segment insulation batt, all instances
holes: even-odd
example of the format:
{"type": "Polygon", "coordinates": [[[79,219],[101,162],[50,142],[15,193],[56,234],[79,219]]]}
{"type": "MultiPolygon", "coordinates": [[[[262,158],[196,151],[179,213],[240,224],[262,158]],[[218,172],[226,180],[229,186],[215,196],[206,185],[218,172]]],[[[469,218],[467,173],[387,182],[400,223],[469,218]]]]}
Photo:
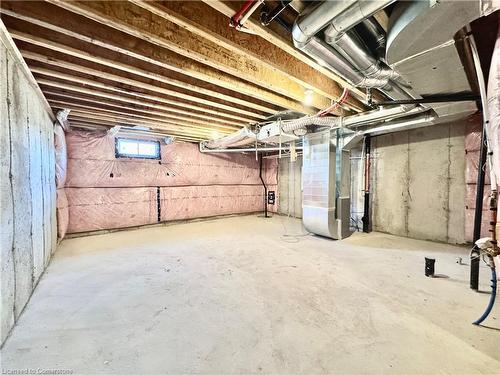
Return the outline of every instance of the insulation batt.
{"type": "MultiPolygon", "coordinates": [[[[158,223],[158,197],[160,205],[160,221],[178,220],[229,214],[256,212],[263,209],[263,189],[259,176],[259,165],[254,154],[212,154],[200,153],[197,144],[181,142],[166,145],[161,141],[161,160],[122,158],[115,157],[115,136],[106,133],[74,131],[66,134],[68,153],[68,170],[66,182],[66,192],[69,210],[69,220],[68,233],[127,227],[158,223]]],[[[263,176],[269,190],[277,190],[277,159],[266,159],[263,176]]],[[[275,211],[277,206],[269,206],[269,211],[275,211]]],[[[135,138],[129,136],[123,138],[135,138]]]]}
{"type": "MultiPolygon", "coordinates": [[[[477,187],[478,166],[480,154],[480,149],[482,126],[482,118],[480,113],[469,117],[466,127],[465,142],[465,172],[466,184],[465,207],[465,239],[470,242],[473,242],[474,222],[476,193],[477,187]]],[[[489,169],[486,165],[484,194],[483,195],[483,205],[481,231],[481,237],[490,237],[489,228],[490,213],[489,208],[490,178],[489,169]]]]}
{"type": "Polygon", "coordinates": [[[67,148],[65,134],[64,130],[61,125],[56,124],[54,127],[54,139],[55,161],[55,179],[57,191],[56,192],[56,214],[57,220],[58,238],[61,239],[65,236],[68,228],[69,218],[68,203],[64,187],[66,182],[67,172],[67,148]]]}
{"type": "MultiPolygon", "coordinates": [[[[490,120],[487,129],[490,149],[493,153],[492,158],[492,164],[493,174],[498,184],[500,181],[500,25],[497,32],[497,38],[493,52],[489,75],[487,93],[489,114],[490,120]]],[[[498,216],[497,217],[497,223],[496,227],[497,239],[500,238],[498,216]]],[[[497,267],[500,267],[500,257],[496,257],[497,267]]]]}

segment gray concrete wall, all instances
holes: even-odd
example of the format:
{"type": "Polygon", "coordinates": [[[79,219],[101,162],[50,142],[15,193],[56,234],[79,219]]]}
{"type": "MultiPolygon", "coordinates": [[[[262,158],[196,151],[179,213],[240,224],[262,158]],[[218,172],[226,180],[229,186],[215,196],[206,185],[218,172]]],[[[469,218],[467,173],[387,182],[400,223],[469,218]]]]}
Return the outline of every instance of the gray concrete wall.
{"type": "Polygon", "coordinates": [[[302,160],[302,156],[298,156],[296,161],[292,162],[289,158],[283,158],[279,160],[278,183],[278,200],[279,204],[278,209],[278,213],[285,215],[300,218],[302,217],[302,195],[301,182],[302,160]]]}
{"type": "Polygon", "coordinates": [[[372,176],[373,230],[414,238],[452,243],[465,243],[465,152],[465,120],[460,121],[375,137],[372,142],[373,147],[372,176]]]}
{"type": "Polygon", "coordinates": [[[3,27],[0,27],[0,165],[0,221],[1,227],[0,246],[1,286],[0,290],[1,306],[0,337],[2,345],[30,297],[56,246],[56,225],[55,170],[52,121],[48,113],[46,104],[34,85],[30,75],[3,27]]]}

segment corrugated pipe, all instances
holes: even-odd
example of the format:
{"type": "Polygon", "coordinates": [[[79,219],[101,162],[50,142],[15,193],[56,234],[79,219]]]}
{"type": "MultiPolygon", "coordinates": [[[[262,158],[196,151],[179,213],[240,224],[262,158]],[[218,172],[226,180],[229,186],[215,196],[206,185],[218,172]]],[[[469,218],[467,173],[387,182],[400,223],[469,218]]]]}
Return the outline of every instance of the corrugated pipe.
{"type": "MultiPolygon", "coordinates": [[[[288,146],[278,147],[267,147],[239,148],[217,149],[208,149],[203,146],[203,143],[199,143],[199,151],[203,153],[229,153],[252,152],[256,152],[260,153],[265,152],[269,152],[284,151],[288,150],[288,146]]],[[[302,146],[296,146],[295,149],[298,150],[302,150],[302,146]]]]}
{"type": "Polygon", "coordinates": [[[281,130],[286,133],[290,133],[296,130],[304,128],[311,125],[322,126],[328,126],[332,128],[345,127],[353,127],[365,125],[372,123],[393,119],[418,113],[425,110],[424,108],[413,105],[381,109],[379,109],[362,113],[356,115],[344,117],[317,117],[319,116],[304,117],[296,120],[282,121],[281,130]]]}
{"type": "MultiPolygon", "coordinates": [[[[281,131],[285,133],[291,133],[299,129],[305,128],[312,125],[325,127],[336,128],[344,127],[353,128],[364,126],[374,123],[391,120],[396,118],[414,115],[426,110],[425,108],[410,104],[410,105],[379,109],[345,117],[332,117],[310,116],[292,120],[284,120],[280,121],[281,127],[281,131]]],[[[254,143],[256,140],[256,134],[246,128],[243,128],[237,132],[222,138],[200,143],[200,152],[206,149],[219,150],[230,150],[226,147],[236,147],[254,143]]],[[[250,151],[255,149],[238,149],[241,151],[250,151]]]]}
{"type": "Polygon", "coordinates": [[[233,146],[240,146],[255,143],[256,139],[256,134],[247,128],[245,127],[229,135],[222,138],[212,140],[203,142],[203,147],[210,149],[222,149],[233,146]]]}

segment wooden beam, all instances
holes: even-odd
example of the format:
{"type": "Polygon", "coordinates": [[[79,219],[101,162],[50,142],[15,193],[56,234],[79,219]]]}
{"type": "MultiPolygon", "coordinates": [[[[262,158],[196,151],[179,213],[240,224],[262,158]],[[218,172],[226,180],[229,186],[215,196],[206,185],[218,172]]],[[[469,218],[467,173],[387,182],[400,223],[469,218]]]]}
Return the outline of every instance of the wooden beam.
{"type": "MultiPolygon", "coordinates": [[[[356,96],[363,101],[365,101],[366,97],[365,93],[355,87],[325,67],[321,65],[294,47],[290,34],[284,35],[284,33],[279,33],[271,27],[266,27],[260,24],[259,19],[252,17],[244,24],[248,29],[293,56],[335,81],[339,83],[342,87],[346,87],[356,96]]],[[[213,0],[201,0],[211,7],[217,10],[228,17],[232,17],[238,9],[242,2],[235,1],[213,0]]]]}
{"type": "MultiPolygon", "coordinates": [[[[89,119],[111,121],[121,125],[134,126],[151,126],[177,132],[181,134],[190,135],[196,135],[207,136],[213,133],[220,133],[216,131],[207,129],[187,129],[181,126],[171,123],[144,120],[122,115],[113,115],[106,113],[74,108],[68,116],[71,124],[71,117],[79,117],[83,119],[89,119]]],[[[67,107],[60,105],[54,107],[57,108],[67,108],[67,107]]]]}
{"type": "MultiPolygon", "coordinates": [[[[103,83],[96,79],[101,78],[119,83],[123,83],[123,77],[109,74],[92,69],[83,67],[50,57],[24,50],[22,51],[26,59],[41,62],[48,65],[63,68],[74,72],[74,74],[68,74],[53,70],[34,66],[30,69],[39,73],[78,83],[83,85],[105,90],[113,91],[125,96],[125,99],[131,96],[177,106],[173,107],[160,105],[148,105],[168,112],[181,113],[185,113],[185,111],[180,111],[175,107],[180,107],[210,114],[225,119],[217,119],[214,117],[213,121],[221,121],[235,125],[240,125],[247,123],[255,122],[255,119],[244,117],[214,110],[189,104],[190,103],[179,102],[162,97],[129,90],[103,83]],[[76,74],[84,73],[96,78],[92,79],[86,79],[76,74]]],[[[134,87],[138,87],[142,82],[135,83],[129,82],[134,87]]],[[[135,100],[132,102],[139,105],[144,102],[135,100]]],[[[197,112],[187,112],[192,115],[197,112]]],[[[107,96],[110,98],[117,96],[107,96]]],[[[92,91],[86,90],[90,93],[92,91]]]]}
{"type": "MultiPolygon", "coordinates": [[[[110,99],[123,102],[128,104],[145,105],[155,108],[165,110],[169,110],[170,108],[158,104],[148,103],[130,98],[103,92],[93,89],[89,89],[84,87],[72,85],[61,82],[48,80],[40,77],[37,80],[40,85],[47,86],[55,88],[88,95],[100,98],[110,99]]],[[[82,80],[72,76],[50,71],[51,70],[43,70],[36,67],[31,67],[34,73],[47,75],[62,79],[66,78],[71,81],[74,78],[75,82],[81,82],[82,80]]],[[[149,95],[148,99],[153,99],[149,95]]],[[[131,93],[130,95],[135,95],[131,93]]]]}
{"type": "Polygon", "coordinates": [[[214,131],[218,131],[224,133],[231,133],[238,129],[232,129],[217,127],[211,124],[201,123],[195,123],[165,118],[161,116],[155,116],[125,112],[121,110],[103,108],[98,105],[76,103],[74,100],[68,100],[54,99],[48,96],[47,100],[52,104],[67,106],[66,108],[88,110],[99,112],[104,112],[119,115],[129,116],[145,120],[156,121],[160,123],[174,124],[184,126],[187,128],[201,129],[201,128],[214,131]]]}
{"type": "MultiPolygon", "coordinates": [[[[84,103],[100,107],[103,106],[119,109],[119,113],[125,113],[134,114],[136,111],[138,114],[153,115],[173,121],[182,120],[192,121],[197,119],[195,119],[172,115],[163,111],[159,111],[149,108],[145,105],[138,109],[137,106],[132,106],[121,104],[119,104],[98,98],[90,97],[84,97],[64,92],[53,91],[45,89],[43,92],[45,96],[49,99],[55,96],[59,98],[59,100],[63,99],[72,103],[80,104],[84,103]]],[[[210,123],[210,126],[216,128],[225,129],[237,131],[240,127],[215,123],[210,123]]]]}
{"type": "MultiPolygon", "coordinates": [[[[318,94],[332,100],[338,100],[343,92],[343,88],[339,84],[283,50],[261,37],[238,31],[233,28],[229,27],[229,18],[202,2],[196,1],[166,1],[161,3],[139,0],[129,0],[133,3],[169,21],[174,23],[235,53],[243,54],[252,61],[256,61],[280,72],[300,85],[312,90],[318,94]]],[[[362,103],[351,97],[347,102],[363,108],[362,103]]]]}
{"type": "MultiPolygon", "coordinates": [[[[94,131],[97,130],[107,130],[119,124],[118,123],[105,121],[84,119],[84,118],[75,117],[71,119],[71,128],[81,128],[94,131]]],[[[210,139],[210,138],[198,136],[187,136],[175,133],[175,132],[170,133],[165,133],[165,136],[169,136],[173,137],[177,139],[184,140],[191,142],[198,142],[204,140],[210,139]]],[[[164,132],[164,130],[160,128],[151,128],[152,131],[164,132]]]]}
{"type": "MultiPolygon", "coordinates": [[[[162,76],[148,72],[130,65],[123,64],[119,62],[98,57],[90,53],[82,51],[32,35],[11,29],[9,31],[14,39],[19,40],[51,50],[55,51],[115,69],[131,74],[169,84],[167,79],[166,81],[162,76]]],[[[143,88],[160,93],[205,105],[218,108],[252,117],[262,117],[249,110],[245,110],[229,105],[206,99],[193,95],[183,93],[125,77],[114,75],[115,81],[119,76],[118,81],[122,83],[126,83],[133,86],[143,88]]],[[[87,71],[91,69],[75,64],[66,63],[66,66],[78,66],[80,71],[87,71]]],[[[97,77],[111,77],[113,74],[101,72],[97,77]]],[[[49,57],[45,59],[48,64],[54,59],[49,57]]],[[[266,108],[268,113],[273,113],[272,109],[266,108]]],[[[244,104],[249,106],[249,101],[244,104]]],[[[265,108],[258,108],[262,110],[265,108]]]]}
{"type": "Polygon", "coordinates": [[[187,89],[194,87],[196,92],[202,93],[269,113],[274,113],[281,109],[265,107],[266,101],[270,103],[281,100],[275,94],[267,92],[232,76],[224,74],[215,69],[171,52],[154,44],[127,34],[123,33],[79,15],[50,4],[38,2],[20,2],[2,1],[0,10],[3,14],[37,26],[23,25],[18,26],[19,30],[32,30],[31,34],[44,34],[43,31],[50,30],[50,40],[57,41],[63,36],[71,39],[71,46],[78,45],[79,49],[94,55],[97,46],[110,52],[116,53],[154,65],[159,68],[168,70],[169,75],[177,75],[178,79],[172,78],[169,84],[187,89]],[[248,100],[250,96],[256,99],[254,104],[248,100]],[[194,81],[190,85],[185,83],[187,79],[194,81]],[[211,87],[212,94],[205,90],[211,87]]]}
{"type": "MultiPolygon", "coordinates": [[[[122,2],[81,2],[53,0],[48,1],[69,10],[139,38],[143,39],[181,55],[245,80],[265,89],[279,94],[273,104],[304,113],[315,113],[315,110],[304,106],[301,102],[304,98],[305,88],[276,71],[249,60],[240,54],[236,54],[220,46],[162,18],[130,3],[122,2]]],[[[313,106],[317,108],[324,108],[331,104],[327,98],[314,95],[313,106]]],[[[256,94],[254,89],[254,93],[244,93],[265,100],[266,95],[256,94]]]]}

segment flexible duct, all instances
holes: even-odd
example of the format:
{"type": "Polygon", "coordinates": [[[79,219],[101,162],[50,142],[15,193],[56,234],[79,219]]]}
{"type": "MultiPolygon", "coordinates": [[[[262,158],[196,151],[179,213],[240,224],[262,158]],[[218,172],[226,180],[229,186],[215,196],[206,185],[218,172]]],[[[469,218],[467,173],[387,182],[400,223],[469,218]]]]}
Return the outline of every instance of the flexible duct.
{"type": "Polygon", "coordinates": [[[378,122],[393,119],[418,113],[424,110],[424,108],[413,105],[401,106],[384,109],[380,109],[345,117],[304,117],[296,120],[282,121],[281,130],[286,133],[289,133],[302,128],[313,125],[318,126],[328,126],[332,128],[345,126],[346,127],[354,127],[378,122]]]}
{"type": "Polygon", "coordinates": [[[222,138],[212,140],[204,142],[203,146],[209,149],[221,149],[233,146],[240,146],[256,142],[256,134],[252,132],[252,131],[245,127],[234,133],[229,135],[222,138]]]}

